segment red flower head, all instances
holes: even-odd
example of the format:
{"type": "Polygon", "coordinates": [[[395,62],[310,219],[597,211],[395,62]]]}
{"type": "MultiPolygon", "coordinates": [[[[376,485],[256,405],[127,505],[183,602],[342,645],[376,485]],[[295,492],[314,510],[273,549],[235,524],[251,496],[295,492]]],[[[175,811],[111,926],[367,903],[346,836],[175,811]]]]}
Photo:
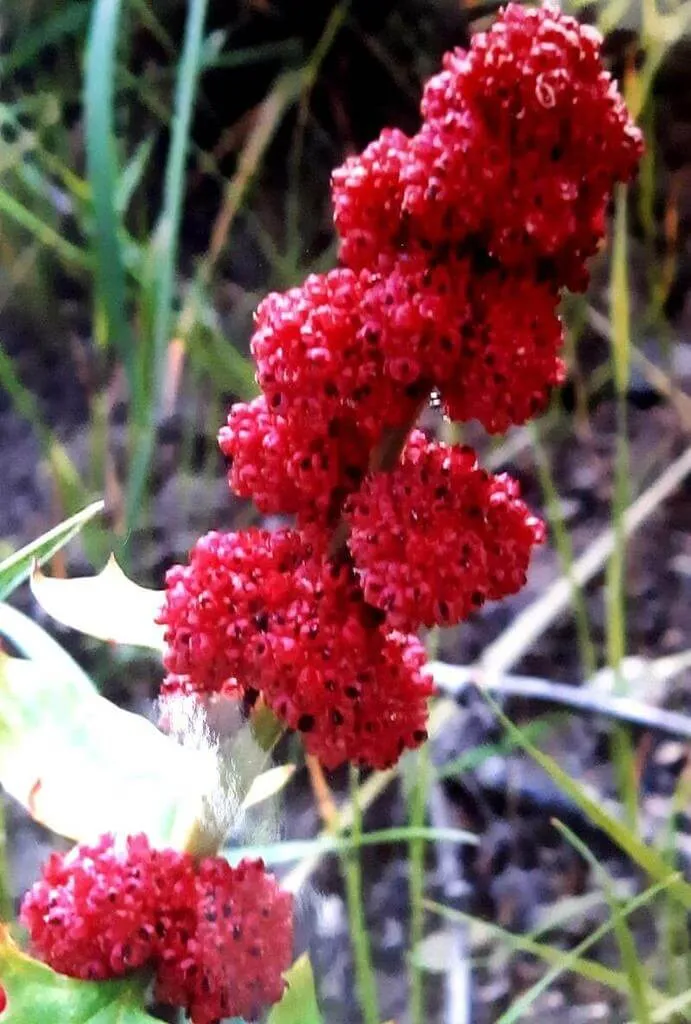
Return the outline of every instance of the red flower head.
{"type": "Polygon", "coordinates": [[[518,485],[507,476],[494,477],[479,467],[473,450],[428,442],[420,432],[413,433],[398,468],[388,473],[374,474],[366,480],[359,493],[349,500],[347,514],[351,532],[349,544],[368,602],[382,609],[391,623],[405,630],[438,624],[451,625],[463,619],[489,599],[497,600],[522,588],[532,548],[544,538],[544,528],[519,499],[518,485]]]}
{"type": "Polygon", "coordinates": [[[422,672],[426,654],[416,638],[387,632],[383,616],[367,604],[350,567],[315,558],[304,564],[302,593],[277,621],[268,639],[272,652],[272,667],[259,684],[265,700],[283,722],[302,733],[306,749],[330,769],[349,761],[381,769],[394,764],[404,749],[418,747],[426,738],[427,700],[433,689],[429,678],[422,672]]]}
{"type": "Polygon", "coordinates": [[[470,300],[470,265],[468,260],[448,257],[431,261],[429,254],[419,249],[411,248],[395,256],[382,256],[363,296],[361,314],[363,333],[380,348],[387,376],[403,391],[406,387],[413,398],[416,392],[410,387],[420,382],[419,395],[428,394],[433,386],[440,387],[458,374],[463,346],[463,336],[472,315],[470,300]]]}
{"type": "MultiPolygon", "coordinates": [[[[467,191],[467,202],[478,200],[489,217],[486,226],[489,251],[511,267],[548,259],[551,263],[557,285],[579,290],[586,282],[584,260],[593,253],[601,233],[603,204],[616,181],[626,181],[634,174],[642,149],[642,134],[633,124],[615,84],[600,64],[600,35],[550,5],[533,9],[510,3],[487,32],[475,36],[469,52],[458,50],[445,55],[443,71],[428,82],[421,107],[425,123],[420,136],[439,136],[446,157],[439,158],[431,144],[426,164],[431,176],[441,158],[448,204],[461,197],[452,184],[458,175],[465,188],[469,164],[474,170],[483,151],[489,171],[467,191]],[[474,149],[473,126],[484,137],[479,149],[474,149]]],[[[422,165],[416,173],[423,178],[425,161],[419,146],[415,152],[422,165]]],[[[416,213],[424,218],[426,210],[419,206],[416,213]]]]}
{"type": "Polygon", "coordinates": [[[262,861],[242,861],[235,869],[220,857],[203,859],[197,870],[192,897],[193,916],[191,922],[184,917],[167,928],[157,963],[156,996],[162,1003],[184,1006],[194,1024],[214,1024],[222,1018],[238,1016],[254,1020],[264,1008],[280,1000],[285,987],[282,975],[291,963],[293,941],[292,896],[279,888],[273,876],[266,873],[262,861]]]}
{"type": "Polygon", "coordinates": [[[195,545],[188,567],[176,567],[169,572],[167,600],[160,619],[167,625],[164,662],[171,674],[164,685],[163,694],[259,691],[287,727],[302,731],[307,748],[331,768],[351,759],[380,768],[394,763],[403,748],[417,746],[425,738],[426,702],[432,687],[421,671],[425,655],[416,640],[387,634],[381,614],[367,605],[351,570],[312,553],[312,548],[298,533],[251,530],[237,534],[210,534],[195,545]]]}
{"type": "Polygon", "coordinates": [[[165,625],[164,665],[172,677],[171,692],[179,691],[181,676],[190,692],[208,693],[256,686],[256,675],[268,654],[264,638],[275,614],[281,614],[295,587],[295,573],[299,571],[304,557],[303,545],[297,533],[285,530],[273,533],[256,529],[235,533],[212,532],[200,538],[191,552],[189,565],[170,568],[166,581],[166,600],[158,620],[165,625]]]}
{"type": "Polygon", "coordinates": [[[156,927],[169,893],[178,885],[181,876],[191,878],[190,868],[185,866],[184,855],[171,851],[153,851],[144,835],[130,836],[122,846],[117,845],[112,835],[104,835],[94,845],[80,844],[65,854],[52,854],[43,866],[42,877],[26,895],[21,908],[21,920],[29,932],[33,950],[56,971],[77,978],[99,980],[123,975],[147,963],[157,953],[160,929],[156,927]]]}
{"type": "Polygon", "coordinates": [[[379,138],[370,144],[361,154],[349,158],[344,165],[332,173],[332,189],[335,225],[341,241],[340,258],[344,264],[355,269],[372,267],[383,250],[401,244],[405,230],[401,215],[402,193],[402,170],[407,164],[410,141],[404,133],[396,129],[384,129],[379,138]]]}
{"type": "Polygon", "coordinates": [[[563,327],[556,310],[557,296],[551,283],[538,283],[531,277],[496,272],[477,277],[471,285],[472,321],[464,332],[461,355],[455,377],[442,386],[442,395],[451,419],[463,421],[476,419],[491,433],[505,432],[511,425],[523,423],[544,411],[553,388],[563,381],[564,367],[560,354],[563,338],[563,327]]]}
{"type": "Polygon", "coordinates": [[[156,972],[157,996],[162,1002],[186,1007],[194,1024],[213,1024],[224,1016],[252,1017],[281,997],[285,984],[281,976],[290,964],[292,951],[292,896],[280,890],[274,878],[266,874],[262,861],[244,861],[235,869],[221,858],[206,858],[198,867],[189,853],[152,849],[144,835],[130,837],[120,849],[111,835],[104,835],[94,846],[78,845],[65,855],[53,854],[44,866],[42,878],[25,897],[20,918],[29,931],[33,948],[55,971],[83,979],[111,979],[150,963],[156,972]]]}

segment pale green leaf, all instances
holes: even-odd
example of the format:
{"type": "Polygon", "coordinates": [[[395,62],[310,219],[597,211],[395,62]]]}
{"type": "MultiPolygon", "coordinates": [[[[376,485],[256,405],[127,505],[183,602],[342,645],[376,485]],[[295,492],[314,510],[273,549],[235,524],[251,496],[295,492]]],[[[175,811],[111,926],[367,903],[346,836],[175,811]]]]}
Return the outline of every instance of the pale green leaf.
{"type": "Polygon", "coordinates": [[[163,643],[163,627],[156,624],[155,620],[163,604],[164,596],[162,592],[142,587],[129,580],[112,555],[103,570],[97,576],[69,579],[48,578],[38,569],[32,574],[31,585],[34,595],[43,608],[56,620],[76,630],[106,641],[161,650],[163,643]]]}
{"type": "Polygon", "coordinates": [[[0,661],[0,784],[38,820],[56,832],[82,842],[108,831],[124,834],[144,831],[159,845],[184,846],[188,835],[201,813],[204,799],[217,783],[216,759],[213,750],[195,750],[175,743],[144,718],[125,711],[96,694],[83,675],[71,674],[63,665],[3,657],[0,661]]]}
{"type": "Polygon", "coordinates": [[[295,764],[286,764],[272,767],[254,778],[240,808],[246,810],[269,799],[283,789],[295,772],[295,764]]]}
{"type": "Polygon", "coordinates": [[[293,965],[286,974],[288,986],[282,999],[272,1010],[267,1020],[267,1024],[322,1024],[323,1019],[318,1007],[314,979],[311,964],[308,956],[304,954],[293,965]]]}

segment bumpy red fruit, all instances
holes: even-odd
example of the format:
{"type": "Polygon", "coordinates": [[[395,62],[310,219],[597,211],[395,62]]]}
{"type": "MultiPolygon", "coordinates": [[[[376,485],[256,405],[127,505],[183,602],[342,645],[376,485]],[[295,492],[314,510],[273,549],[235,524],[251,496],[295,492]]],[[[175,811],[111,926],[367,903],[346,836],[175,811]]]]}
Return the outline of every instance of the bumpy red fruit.
{"type": "Polygon", "coordinates": [[[350,567],[314,558],[305,564],[302,581],[303,591],[271,631],[272,669],[263,676],[260,687],[265,700],[289,727],[301,731],[306,749],[330,769],[348,761],[382,769],[394,764],[404,750],[415,748],[426,739],[427,699],[433,691],[430,679],[423,671],[426,653],[415,637],[387,632],[382,615],[364,602],[363,595],[350,567]]]}
{"type": "Polygon", "coordinates": [[[404,133],[396,129],[384,129],[379,138],[370,144],[361,154],[349,158],[342,167],[334,171],[332,177],[332,192],[335,226],[341,242],[339,255],[344,264],[355,269],[372,266],[384,249],[400,245],[404,242],[405,226],[401,216],[402,192],[402,169],[407,161],[410,141],[404,133]]]}
{"type": "Polygon", "coordinates": [[[152,859],[152,853],[145,835],[129,837],[124,845],[118,847],[112,835],[104,835],[94,845],[80,844],[65,854],[52,854],[44,865],[41,878],[27,894],[21,907],[21,920],[29,932],[32,950],[56,971],[77,978],[99,980],[119,976],[144,965],[155,955],[158,941],[156,927],[160,904],[167,886],[167,870],[170,865],[152,859]]]}
{"type": "Polygon", "coordinates": [[[560,357],[564,329],[556,310],[558,296],[550,282],[540,283],[530,277],[494,272],[473,279],[471,290],[472,318],[463,333],[462,352],[455,378],[446,382],[441,390],[450,418],[462,421],[476,419],[490,432],[505,432],[509,426],[523,423],[545,410],[552,388],[563,382],[564,365],[560,357]]]}
{"type": "Polygon", "coordinates": [[[193,1024],[213,1024],[231,1015],[254,1020],[263,1009],[279,1000],[285,987],[282,975],[291,963],[293,938],[292,919],[292,896],[279,888],[273,876],[267,874],[261,861],[243,861],[233,868],[221,857],[203,859],[195,877],[193,928],[183,919],[176,930],[174,923],[167,930],[157,964],[157,997],[161,1002],[185,1007],[193,1024]]]}
{"type": "Polygon", "coordinates": [[[269,411],[265,397],[261,395],[248,403],[237,403],[232,406],[227,423],[219,432],[218,441],[223,454],[232,461],[227,479],[232,490],[240,496],[253,498],[259,510],[267,514],[297,512],[301,505],[301,495],[288,474],[287,462],[292,451],[293,437],[284,418],[274,415],[269,411]]]}
{"type": "Polygon", "coordinates": [[[349,545],[369,603],[382,609],[391,623],[403,629],[455,624],[490,599],[497,600],[522,588],[533,547],[543,539],[545,529],[520,499],[518,484],[506,476],[493,476],[479,467],[473,449],[428,442],[420,432],[413,433],[399,465],[393,472],[370,475],[357,495],[350,498],[346,511],[350,529],[349,545]]]}
{"type": "Polygon", "coordinates": [[[281,612],[294,586],[294,574],[301,564],[304,554],[299,535],[287,530],[271,533],[257,529],[236,533],[213,532],[201,537],[192,550],[188,565],[172,567],[167,574],[165,603],[158,619],[165,627],[164,665],[171,676],[170,694],[184,690],[200,693],[242,691],[247,684],[252,685],[257,668],[266,654],[264,635],[275,612],[281,612]]]}
{"type": "Polygon", "coordinates": [[[343,498],[357,486],[367,467],[372,442],[351,415],[334,414],[325,428],[321,421],[295,410],[287,417],[269,412],[266,399],[263,395],[248,404],[240,403],[232,407],[227,424],[219,433],[219,443],[224,454],[232,460],[229,475],[230,486],[239,496],[252,498],[259,509],[268,514],[281,512],[297,514],[301,523],[328,523],[337,513],[343,498]]]}
{"type": "Polygon", "coordinates": [[[390,397],[377,348],[362,344],[359,337],[363,283],[358,275],[346,268],[338,268],[325,274],[309,276],[302,285],[283,293],[271,293],[259,306],[251,347],[257,366],[257,378],[270,410],[289,419],[296,413],[325,433],[335,417],[352,417],[366,434],[376,438],[389,413],[386,403],[390,397]]]}
{"type": "Polygon", "coordinates": [[[410,248],[401,254],[381,256],[375,271],[369,275],[368,286],[363,296],[361,309],[362,331],[381,351],[387,376],[401,388],[427,381],[427,394],[432,386],[441,386],[458,373],[463,344],[463,335],[472,314],[469,296],[471,267],[469,261],[448,255],[443,259],[431,260],[428,252],[415,248],[410,248]]]}
{"type": "MultiPolygon", "coordinates": [[[[454,173],[465,176],[472,158],[461,167],[463,149],[474,152],[467,125],[475,124],[486,137],[489,172],[467,191],[469,197],[479,194],[480,206],[492,213],[487,225],[489,251],[510,266],[524,266],[529,260],[549,260],[561,286],[582,288],[586,279],[583,261],[594,252],[603,204],[616,181],[626,181],[633,175],[642,149],[642,135],[633,124],[614,82],[600,64],[600,38],[595,30],[561,14],[556,7],[528,8],[510,3],[488,32],[476,35],[469,51],[455,51],[445,55],[443,71],[427,83],[422,104],[425,126],[421,135],[439,133],[452,170],[446,170],[443,198],[452,201],[454,173]],[[484,202],[489,189],[491,206],[484,202]]],[[[418,179],[424,177],[425,155],[418,146],[418,179]]],[[[426,159],[431,176],[438,160],[432,146],[426,159]]],[[[423,218],[430,209],[418,207],[417,214],[423,218]]]]}

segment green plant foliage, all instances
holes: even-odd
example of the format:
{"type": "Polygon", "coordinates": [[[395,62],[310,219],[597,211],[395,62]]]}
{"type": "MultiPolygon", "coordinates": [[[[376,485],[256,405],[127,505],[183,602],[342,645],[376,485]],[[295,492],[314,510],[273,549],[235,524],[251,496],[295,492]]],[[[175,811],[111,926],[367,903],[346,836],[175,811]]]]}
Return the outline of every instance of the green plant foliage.
{"type": "Polygon", "coordinates": [[[0,1014],[3,1024],[99,1024],[156,1024],[155,1019],[143,1010],[145,984],[139,976],[123,981],[89,982],[69,978],[58,974],[45,965],[24,954],[11,939],[6,928],[0,927],[0,979],[7,1001],[6,1009],[0,1014]]]}

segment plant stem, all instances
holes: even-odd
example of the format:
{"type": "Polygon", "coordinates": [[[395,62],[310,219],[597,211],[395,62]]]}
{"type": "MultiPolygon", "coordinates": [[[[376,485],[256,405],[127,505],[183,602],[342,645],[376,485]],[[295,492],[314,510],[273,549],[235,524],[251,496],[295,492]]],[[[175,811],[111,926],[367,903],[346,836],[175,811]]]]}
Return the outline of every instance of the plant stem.
{"type": "MultiPolygon", "coordinates": [[[[410,962],[410,1017],[413,1024],[424,1024],[425,1020],[423,981],[423,972],[414,954],[423,937],[425,912],[423,903],[425,883],[425,862],[426,840],[421,836],[417,836],[409,842],[410,888],[411,917],[410,922],[410,951],[412,955],[410,962]]],[[[414,787],[410,795],[409,806],[409,821],[412,829],[420,829],[425,825],[430,769],[429,747],[425,743],[416,754],[416,775],[414,787]]]]}
{"type": "Polygon", "coordinates": [[[13,915],[11,888],[7,855],[7,837],[5,825],[5,818],[4,805],[0,799],[0,922],[9,923],[13,915]]]}
{"type": "Polygon", "coordinates": [[[364,1024],[380,1024],[376,981],[371,956],[371,951],[364,911],[360,857],[360,851],[357,845],[362,834],[362,815],[359,800],[359,773],[357,767],[350,765],[350,792],[352,808],[352,836],[356,843],[355,847],[341,858],[346,894],[351,937],[353,949],[358,996],[364,1024]]]}

